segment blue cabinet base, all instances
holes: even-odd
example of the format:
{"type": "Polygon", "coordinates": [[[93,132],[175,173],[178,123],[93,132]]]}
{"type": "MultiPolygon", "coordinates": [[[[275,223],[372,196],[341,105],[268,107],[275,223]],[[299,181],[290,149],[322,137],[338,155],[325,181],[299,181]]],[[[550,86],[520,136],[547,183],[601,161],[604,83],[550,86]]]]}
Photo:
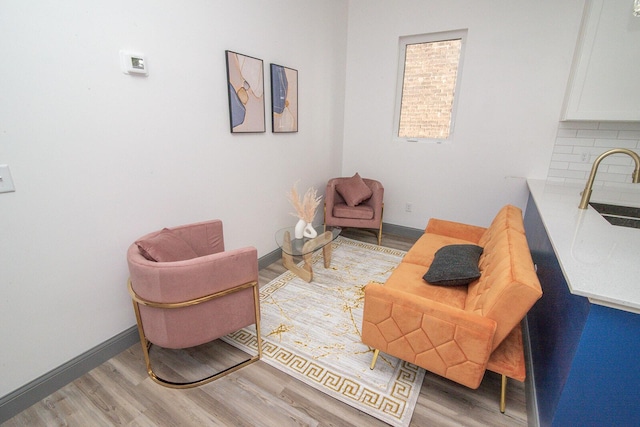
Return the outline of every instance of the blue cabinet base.
{"type": "Polygon", "coordinates": [[[537,266],[543,290],[543,296],[527,315],[531,345],[531,355],[538,416],[541,426],[640,426],[640,315],[590,303],[586,298],[571,294],[542,222],[534,201],[530,196],[525,215],[525,227],[534,262],[537,266]]]}

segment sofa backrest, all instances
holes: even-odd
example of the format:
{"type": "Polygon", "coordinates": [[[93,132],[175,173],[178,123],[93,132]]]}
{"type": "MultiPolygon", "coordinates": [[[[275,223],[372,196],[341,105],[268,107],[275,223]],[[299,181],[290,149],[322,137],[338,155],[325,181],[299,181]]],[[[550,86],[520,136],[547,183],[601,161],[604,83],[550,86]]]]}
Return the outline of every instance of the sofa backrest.
{"type": "Polygon", "coordinates": [[[479,280],[469,285],[465,309],[495,320],[498,325],[494,338],[493,349],[497,347],[511,331],[524,317],[532,306],[543,294],[535,270],[526,238],[521,210],[515,206],[507,205],[501,209],[479,241],[484,250],[479,262],[481,276],[479,280]]]}

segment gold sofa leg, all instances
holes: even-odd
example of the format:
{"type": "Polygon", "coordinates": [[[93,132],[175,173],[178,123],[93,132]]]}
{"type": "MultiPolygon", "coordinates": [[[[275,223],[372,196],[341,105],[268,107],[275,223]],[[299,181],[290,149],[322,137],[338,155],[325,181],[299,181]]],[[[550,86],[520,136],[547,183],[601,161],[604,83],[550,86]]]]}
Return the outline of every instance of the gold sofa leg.
{"type": "Polygon", "coordinates": [[[375,349],[372,361],[370,367],[371,370],[373,370],[375,366],[379,354],[379,350],[377,349],[375,349]]]}
{"type": "Polygon", "coordinates": [[[507,376],[503,374],[502,375],[501,386],[500,407],[500,412],[504,414],[505,413],[506,405],[506,396],[507,376]]]}

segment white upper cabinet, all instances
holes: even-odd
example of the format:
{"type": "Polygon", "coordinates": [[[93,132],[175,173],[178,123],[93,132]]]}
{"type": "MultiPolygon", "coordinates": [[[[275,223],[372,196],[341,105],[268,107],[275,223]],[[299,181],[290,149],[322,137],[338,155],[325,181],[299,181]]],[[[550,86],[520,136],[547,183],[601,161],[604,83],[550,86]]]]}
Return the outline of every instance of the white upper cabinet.
{"type": "Polygon", "coordinates": [[[563,120],[632,121],[640,121],[640,18],[633,15],[633,0],[587,0],[580,35],[576,49],[566,97],[563,120]]]}

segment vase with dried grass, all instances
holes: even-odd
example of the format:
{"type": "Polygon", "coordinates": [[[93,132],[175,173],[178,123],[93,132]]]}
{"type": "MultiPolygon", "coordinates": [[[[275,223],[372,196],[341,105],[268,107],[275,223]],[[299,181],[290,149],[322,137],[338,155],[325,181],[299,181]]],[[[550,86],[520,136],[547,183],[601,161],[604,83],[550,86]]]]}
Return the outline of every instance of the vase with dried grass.
{"type": "Polygon", "coordinates": [[[313,227],[312,223],[315,216],[316,210],[319,205],[322,196],[317,196],[317,190],[312,187],[308,189],[302,197],[300,197],[297,191],[296,185],[295,184],[287,195],[288,199],[294,208],[296,212],[291,214],[299,218],[294,230],[294,235],[296,239],[307,237],[312,238],[317,236],[317,233],[313,227]]]}

